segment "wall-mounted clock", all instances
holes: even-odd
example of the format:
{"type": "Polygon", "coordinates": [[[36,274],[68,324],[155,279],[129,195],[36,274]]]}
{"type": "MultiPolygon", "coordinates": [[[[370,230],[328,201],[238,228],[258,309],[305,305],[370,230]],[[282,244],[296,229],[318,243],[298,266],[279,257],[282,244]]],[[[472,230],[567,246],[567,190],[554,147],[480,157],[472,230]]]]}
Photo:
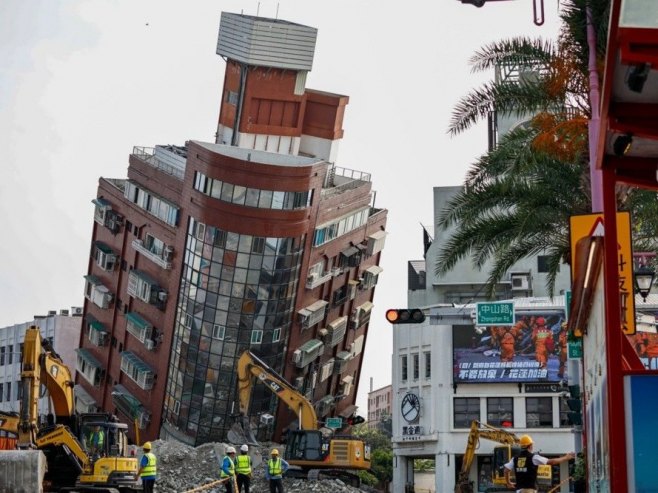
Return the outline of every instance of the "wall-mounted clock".
{"type": "Polygon", "coordinates": [[[402,417],[408,422],[413,422],[418,418],[420,410],[420,401],[418,396],[412,392],[408,392],[403,398],[401,404],[401,409],[402,417]]]}

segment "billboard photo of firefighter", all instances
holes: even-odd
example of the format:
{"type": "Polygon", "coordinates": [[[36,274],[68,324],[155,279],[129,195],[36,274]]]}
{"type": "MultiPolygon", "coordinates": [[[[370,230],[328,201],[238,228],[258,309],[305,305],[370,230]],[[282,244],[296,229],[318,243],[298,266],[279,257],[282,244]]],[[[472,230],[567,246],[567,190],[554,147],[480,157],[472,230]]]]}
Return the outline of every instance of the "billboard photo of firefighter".
{"type": "Polygon", "coordinates": [[[515,322],[513,326],[489,326],[485,327],[463,326],[453,326],[453,379],[454,383],[529,382],[556,383],[567,380],[566,368],[567,356],[567,333],[564,309],[546,309],[541,311],[516,311],[515,322]]]}

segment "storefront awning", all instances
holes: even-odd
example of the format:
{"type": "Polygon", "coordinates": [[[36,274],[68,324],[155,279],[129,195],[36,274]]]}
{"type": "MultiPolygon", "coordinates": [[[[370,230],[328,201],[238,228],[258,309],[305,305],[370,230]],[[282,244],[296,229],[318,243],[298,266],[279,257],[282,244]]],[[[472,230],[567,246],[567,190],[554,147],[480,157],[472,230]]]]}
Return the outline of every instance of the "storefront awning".
{"type": "Polygon", "coordinates": [[[377,275],[381,273],[383,270],[381,267],[377,266],[372,266],[368,268],[365,271],[373,275],[377,275]]]}
{"type": "Polygon", "coordinates": [[[136,355],[129,351],[125,351],[120,354],[122,359],[128,360],[138,371],[142,372],[148,372],[153,373],[153,370],[143,361],[136,355]]]}
{"type": "Polygon", "coordinates": [[[114,255],[114,251],[106,244],[100,241],[95,241],[94,243],[97,248],[104,253],[110,255],[114,255]]]}

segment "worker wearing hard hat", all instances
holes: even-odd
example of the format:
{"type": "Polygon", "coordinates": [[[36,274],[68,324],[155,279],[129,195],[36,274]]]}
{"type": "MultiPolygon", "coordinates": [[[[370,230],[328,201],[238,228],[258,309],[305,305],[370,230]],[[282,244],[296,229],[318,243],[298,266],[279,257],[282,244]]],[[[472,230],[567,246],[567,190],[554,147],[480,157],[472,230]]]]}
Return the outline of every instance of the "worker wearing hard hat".
{"type": "Polygon", "coordinates": [[[284,493],[283,484],[283,476],[289,467],[288,463],[283,459],[279,457],[279,451],[276,449],[272,449],[270,458],[265,465],[265,476],[269,483],[270,493],[284,493]]]}
{"type": "Polygon", "coordinates": [[[220,474],[220,478],[225,480],[224,484],[226,489],[226,493],[236,493],[233,488],[235,481],[235,459],[236,449],[232,446],[226,447],[226,454],[223,459],[220,474]]]}
{"type": "Polygon", "coordinates": [[[517,493],[537,493],[537,471],[539,465],[556,465],[574,458],[575,454],[572,452],[558,458],[547,458],[533,452],[533,439],[528,435],[522,435],[519,440],[521,451],[517,456],[504,465],[505,469],[505,478],[508,488],[515,489],[517,493]],[[513,470],[516,478],[515,484],[510,481],[510,475],[513,470]]]}
{"type": "Polygon", "coordinates": [[[151,442],[145,442],[142,447],[144,453],[140,462],[140,467],[138,471],[138,475],[141,479],[144,493],[153,493],[156,476],[156,456],[151,451],[151,442]]]}
{"type": "Polygon", "coordinates": [[[244,444],[240,448],[240,454],[235,459],[235,470],[237,478],[237,491],[238,493],[242,492],[242,488],[244,484],[244,493],[250,493],[250,481],[252,473],[252,465],[251,458],[248,453],[249,450],[248,445],[244,444]]]}

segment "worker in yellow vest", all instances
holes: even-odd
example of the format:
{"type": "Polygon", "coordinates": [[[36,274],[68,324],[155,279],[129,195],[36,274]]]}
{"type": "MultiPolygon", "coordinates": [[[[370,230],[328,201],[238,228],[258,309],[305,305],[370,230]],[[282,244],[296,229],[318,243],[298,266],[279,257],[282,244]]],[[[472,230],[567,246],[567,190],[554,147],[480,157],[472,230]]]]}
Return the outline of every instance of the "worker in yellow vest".
{"type": "Polygon", "coordinates": [[[241,493],[244,484],[244,493],[250,493],[250,481],[252,473],[252,465],[251,458],[248,453],[249,449],[247,444],[243,444],[240,448],[241,454],[235,458],[235,470],[237,478],[237,487],[238,493],[241,493]]]}
{"type": "Polygon", "coordinates": [[[265,476],[269,483],[270,493],[284,493],[283,484],[283,476],[289,466],[287,462],[279,457],[279,452],[276,448],[271,451],[271,457],[265,465],[265,476]]]}
{"type": "Polygon", "coordinates": [[[153,493],[157,470],[156,465],[156,456],[151,451],[151,443],[146,441],[143,445],[143,450],[144,454],[140,462],[140,467],[138,471],[138,474],[141,478],[144,493],[153,493]]]}
{"type": "Polygon", "coordinates": [[[220,478],[226,480],[225,483],[226,493],[236,493],[233,488],[235,480],[235,457],[236,451],[233,446],[229,446],[226,450],[226,454],[222,461],[222,465],[220,473],[220,478]]]}

